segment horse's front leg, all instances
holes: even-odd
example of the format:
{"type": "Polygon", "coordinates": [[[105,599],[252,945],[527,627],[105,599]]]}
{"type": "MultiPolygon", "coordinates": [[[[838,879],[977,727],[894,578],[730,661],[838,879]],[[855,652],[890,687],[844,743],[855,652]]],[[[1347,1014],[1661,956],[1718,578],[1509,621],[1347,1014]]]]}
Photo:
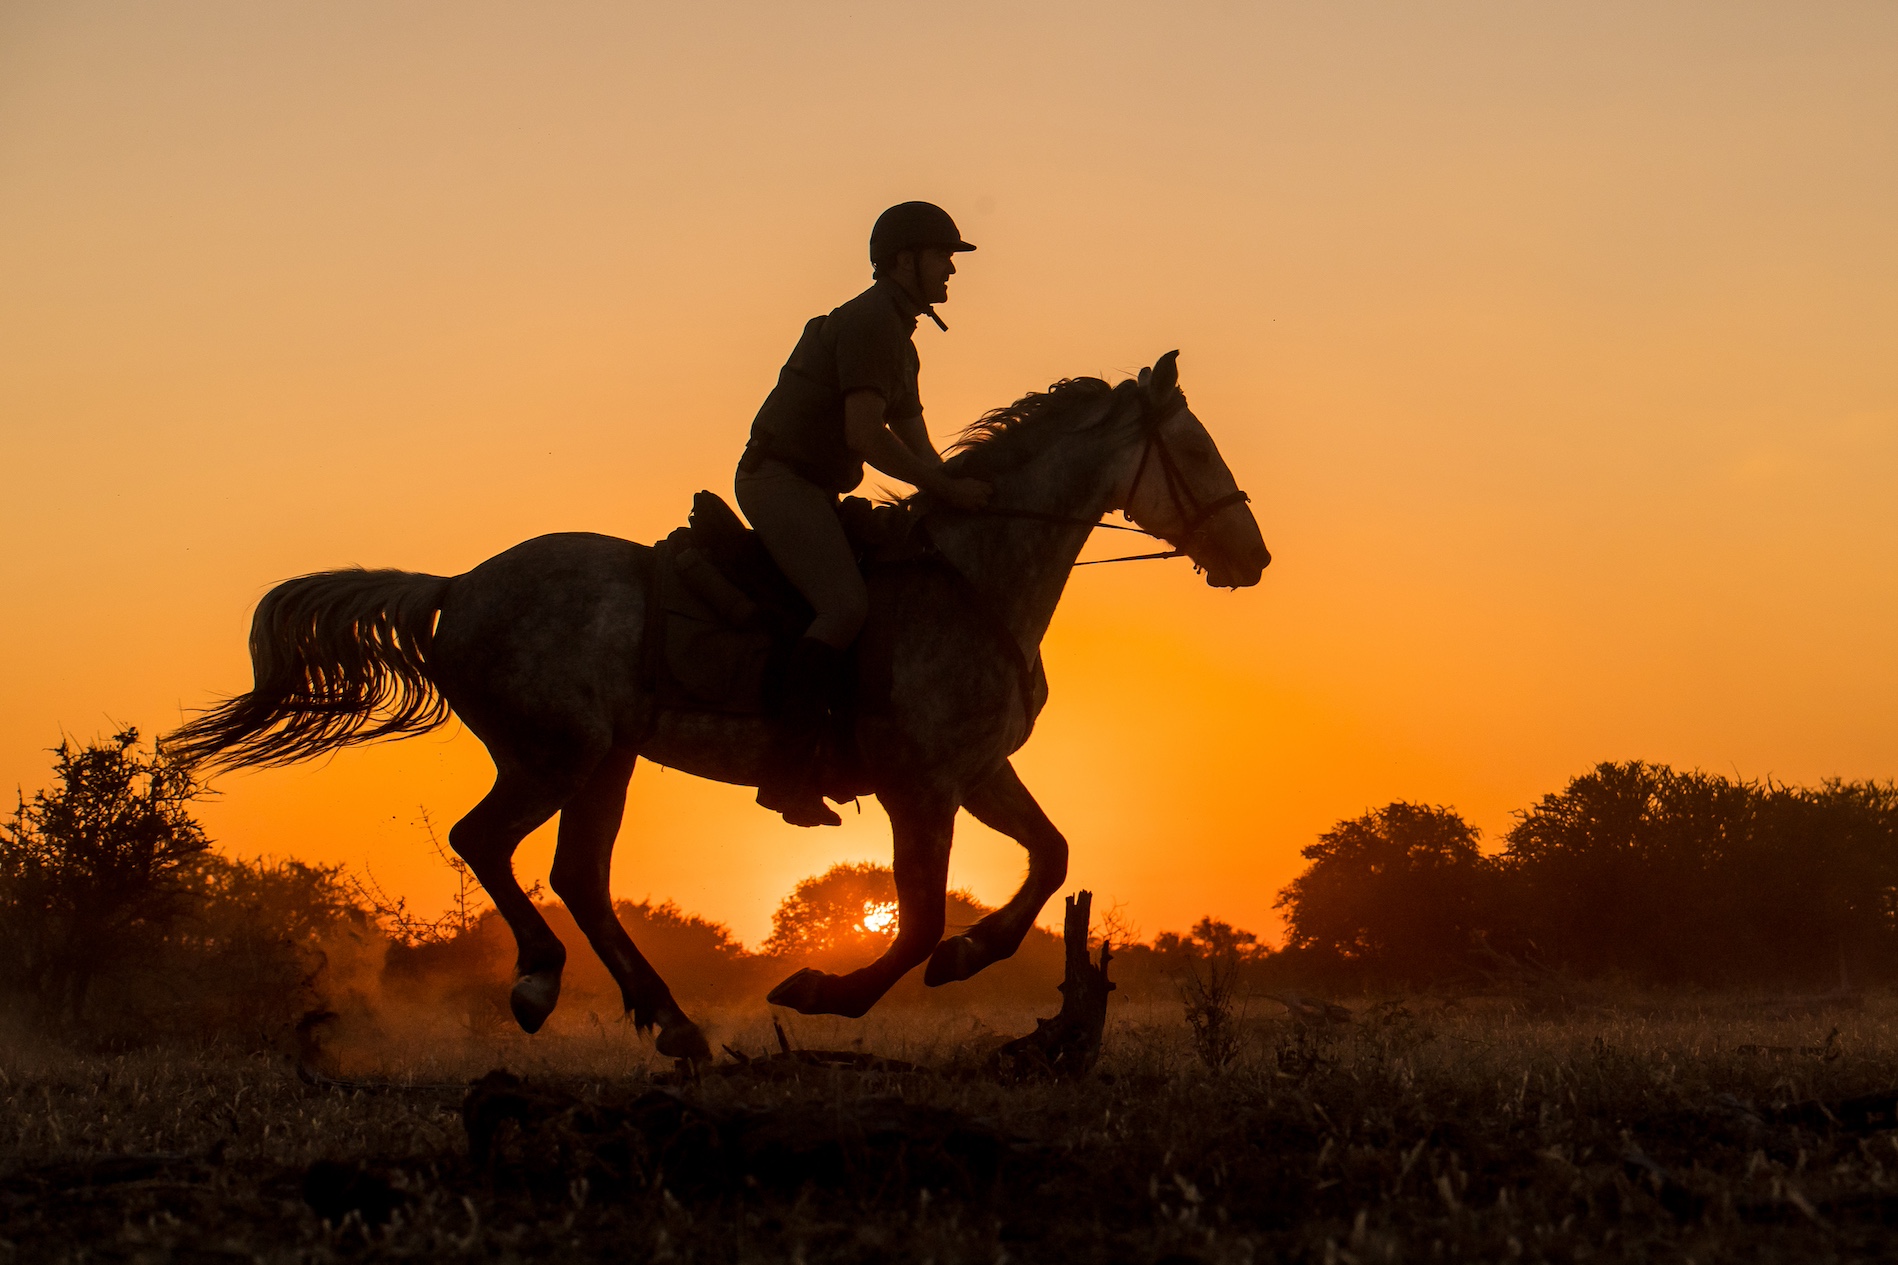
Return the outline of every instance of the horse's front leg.
{"type": "Polygon", "coordinates": [[[956,810],[954,801],[938,796],[905,796],[878,794],[892,821],[894,841],[894,870],[898,899],[898,932],[884,955],[866,967],[840,976],[808,968],[798,971],[773,989],[766,1000],[808,1014],[833,1014],[857,1019],[867,1012],[902,976],[928,958],[943,934],[949,858],[956,810]]]}
{"type": "Polygon", "coordinates": [[[1063,886],[1067,872],[1069,846],[1006,760],[994,773],[977,786],[964,805],[976,819],[1022,844],[1028,855],[1028,872],[1020,889],[1004,906],[988,915],[963,933],[944,940],[933,949],[924,982],[932,987],[969,978],[987,966],[1015,954],[1047,900],[1063,886]]]}

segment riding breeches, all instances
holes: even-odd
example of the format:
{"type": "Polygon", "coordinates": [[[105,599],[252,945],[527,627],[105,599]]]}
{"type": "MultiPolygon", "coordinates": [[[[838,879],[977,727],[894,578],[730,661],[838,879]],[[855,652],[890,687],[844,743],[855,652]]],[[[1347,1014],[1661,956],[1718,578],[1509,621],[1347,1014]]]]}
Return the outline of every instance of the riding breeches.
{"type": "Polygon", "coordinates": [[[868,614],[868,590],[836,512],[836,499],[780,461],[765,458],[752,470],[741,469],[735,479],[735,492],[740,507],[778,567],[817,612],[805,634],[841,650],[853,643],[868,614]]]}

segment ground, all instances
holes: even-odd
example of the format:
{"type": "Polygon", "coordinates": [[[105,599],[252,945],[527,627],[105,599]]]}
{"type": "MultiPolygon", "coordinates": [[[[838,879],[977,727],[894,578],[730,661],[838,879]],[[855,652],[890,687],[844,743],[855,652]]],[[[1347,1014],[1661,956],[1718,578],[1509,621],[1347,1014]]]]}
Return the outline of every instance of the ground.
{"type": "Polygon", "coordinates": [[[911,1064],[761,1059],[778,1045],[764,1015],[726,1016],[721,1039],[755,1059],[684,1081],[626,1026],[603,1022],[589,1036],[385,1035],[353,1045],[325,1078],[302,1077],[286,1057],[215,1050],[79,1053],[21,1039],[0,1054],[0,1262],[429,1260],[996,1261],[1846,1260],[1888,1255],[1898,1218],[1898,1137],[1888,1093],[1898,1081],[1898,1001],[1884,998],[1410,998],[1354,1003],[1352,1022],[1302,1027],[1269,1000],[1251,1001],[1235,1062],[1217,1071],[1198,1060],[1177,1006],[1118,1006],[1097,1070],[1074,1084],[1003,1083],[984,1069],[994,1033],[964,1015],[887,1013],[857,1024],[801,1020],[788,1033],[794,1048],[860,1050],[911,1064]]]}

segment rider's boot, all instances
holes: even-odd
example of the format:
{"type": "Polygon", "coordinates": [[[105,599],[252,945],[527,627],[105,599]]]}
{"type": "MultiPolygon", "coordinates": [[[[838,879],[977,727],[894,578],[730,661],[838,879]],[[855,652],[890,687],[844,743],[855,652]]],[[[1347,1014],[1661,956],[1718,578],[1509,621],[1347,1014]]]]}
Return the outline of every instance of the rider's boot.
{"type": "Polygon", "coordinates": [[[843,659],[843,652],[819,639],[804,637],[793,648],[787,666],[769,753],[756,798],[758,804],[781,813],[786,821],[799,826],[840,826],[842,820],[826,803],[819,788],[825,743],[830,725],[830,699],[843,659]]]}

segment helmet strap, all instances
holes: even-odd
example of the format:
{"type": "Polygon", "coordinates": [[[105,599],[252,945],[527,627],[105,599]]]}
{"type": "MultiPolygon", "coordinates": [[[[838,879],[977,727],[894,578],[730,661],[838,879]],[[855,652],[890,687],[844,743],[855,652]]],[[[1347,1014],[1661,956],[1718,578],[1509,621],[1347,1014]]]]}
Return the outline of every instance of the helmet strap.
{"type": "MultiPolygon", "coordinates": [[[[920,247],[904,247],[897,255],[909,254],[910,264],[905,274],[900,279],[893,277],[899,287],[904,291],[911,301],[919,305],[922,313],[927,315],[943,333],[949,328],[933,307],[921,297],[921,281],[919,268],[921,251],[920,247]]],[[[892,270],[896,271],[894,265],[896,260],[892,260],[892,270]]]]}

